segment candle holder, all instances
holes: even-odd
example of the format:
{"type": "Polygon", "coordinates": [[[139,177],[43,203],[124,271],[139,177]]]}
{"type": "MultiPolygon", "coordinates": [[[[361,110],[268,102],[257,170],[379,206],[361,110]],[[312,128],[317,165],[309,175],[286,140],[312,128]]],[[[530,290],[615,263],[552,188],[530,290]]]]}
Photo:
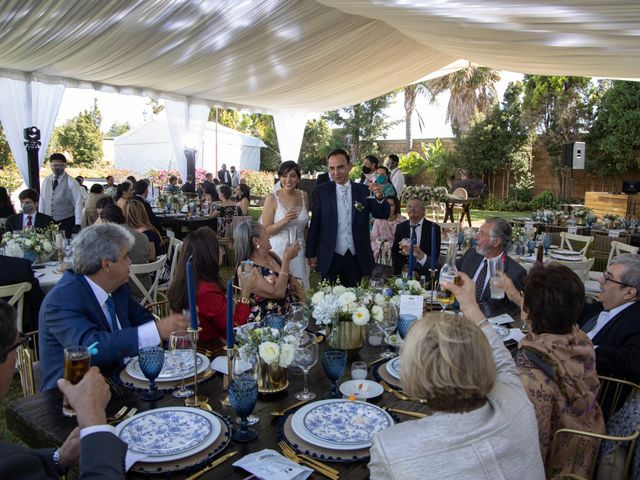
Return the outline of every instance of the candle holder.
{"type": "Polygon", "coordinates": [[[194,393],[193,397],[189,397],[185,399],[185,406],[199,407],[204,404],[208,403],[209,400],[207,396],[198,395],[197,360],[197,354],[198,350],[197,348],[199,336],[199,332],[201,328],[194,329],[190,327],[188,331],[192,336],[194,343],[194,383],[193,390],[194,388],[194,393]]]}
{"type": "MultiPolygon", "coordinates": [[[[234,348],[229,348],[225,346],[224,348],[227,354],[228,366],[228,376],[227,385],[224,390],[228,390],[228,386],[232,380],[233,358],[235,350],[234,348]]],[[[226,407],[231,405],[228,393],[226,393],[220,400],[221,405],[226,407]]]]}
{"type": "Polygon", "coordinates": [[[429,268],[430,275],[430,310],[434,309],[433,308],[434,302],[434,296],[436,281],[436,277],[437,269],[429,268]]]}

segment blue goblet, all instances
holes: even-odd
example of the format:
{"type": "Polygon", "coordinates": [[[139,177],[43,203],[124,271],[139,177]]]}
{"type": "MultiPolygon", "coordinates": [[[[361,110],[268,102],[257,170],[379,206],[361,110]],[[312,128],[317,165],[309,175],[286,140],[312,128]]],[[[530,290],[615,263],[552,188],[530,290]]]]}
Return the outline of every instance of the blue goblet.
{"type": "Polygon", "coordinates": [[[527,247],[529,255],[533,255],[533,254],[535,250],[536,244],[535,240],[529,240],[527,243],[527,247]]]}
{"type": "Polygon", "coordinates": [[[157,390],[155,380],[161,372],[164,362],[164,349],[158,345],[153,347],[146,347],[139,350],[138,361],[142,372],[149,381],[149,390],[143,393],[142,399],[148,401],[156,401],[160,399],[165,395],[162,392],[157,390]]]}
{"type": "Polygon", "coordinates": [[[281,330],[284,328],[286,321],[286,317],[283,315],[271,314],[266,316],[264,320],[264,324],[269,327],[274,329],[281,330]]]}
{"type": "Polygon", "coordinates": [[[416,315],[406,314],[401,314],[398,318],[397,330],[400,337],[404,340],[411,326],[417,319],[416,315]]]}
{"type": "Polygon", "coordinates": [[[228,391],[229,400],[233,409],[240,418],[240,429],[233,428],[231,438],[237,442],[248,442],[257,438],[257,431],[253,429],[249,428],[247,418],[252,412],[255,406],[258,395],[258,387],[257,382],[254,378],[247,376],[243,376],[237,378],[230,383],[228,391]]]}
{"type": "Polygon", "coordinates": [[[457,239],[458,251],[460,251],[465,239],[465,233],[463,232],[459,232],[457,236],[457,239]]]}
{"type": "Polygon", "coordinates": [[[543,245],[545,253],[546,255],[551,245],[551,238],[549,235],[545,234],[543,238],[543,245]]]}
{"type": "Polygon", "coordinates": [[[322,355],[322,365],[326,375],[332,383],[331,386],[331,390],[327,396],[327,398],[340,398],[341,396],[337,387],[337,380],[342,377],[345,371],[347,363],[347,352],[343,350],[331,349],[333,350],[326,350],[322,355]]]}

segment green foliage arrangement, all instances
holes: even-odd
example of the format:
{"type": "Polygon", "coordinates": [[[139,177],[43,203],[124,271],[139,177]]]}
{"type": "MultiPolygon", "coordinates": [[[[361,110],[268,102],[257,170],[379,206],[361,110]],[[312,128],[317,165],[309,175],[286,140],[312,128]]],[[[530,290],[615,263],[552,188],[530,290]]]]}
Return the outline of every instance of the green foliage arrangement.
{"type": "Polygon", "coordinates": [[[247,170],[243,170],[240,172],[242,178],[246,179],[246,182],[250,189],[251,195],[254,196],[264,197],[268,195],[273,187],[276,175],[274,172],[265,172],[261,171],[259,172],[247,170]]]}
{"type": "Polygon", "coordinates": [[[532,210],[536,210],[546,208],[556,208],[558,202],[553,192],[545,191],[540,193],[533,197],[531,201],[532,210]]]}
{"type": "Polygon", "coordinates": [[[418,152],[412,151],[407,154],[400,156],[399,164],[399,168],[404,174],[411,175],[416,175],[423,172],[427,169],[427,160],[421,155],[418,152]]]}

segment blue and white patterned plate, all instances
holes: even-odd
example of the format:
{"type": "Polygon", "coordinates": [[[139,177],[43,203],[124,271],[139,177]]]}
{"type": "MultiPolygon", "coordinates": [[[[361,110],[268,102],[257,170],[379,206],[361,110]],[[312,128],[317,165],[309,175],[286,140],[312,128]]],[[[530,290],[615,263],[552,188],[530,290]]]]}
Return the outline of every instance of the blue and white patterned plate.
{"type": "Polygon", "coordinates": [[[342,450],[349,450],[367,448],[371,445],[371,439],[377,433],[393,425],[393,419],[382,409],[374,405],[364,402],[341,399],[334,399],[315,402],[303,407],[292,416],[292,427],[295,433],[310,443],[321,447],[342,450]]]}
{"type": "MultiPolygon", "coordinates": [[[[161,372],[156,380],[161,382],[164,381],[173,381],[181,379],[180,368],[180,364],[176,356],[170,351],[165,351],[164,364],[161,372]]],[[[180,357],[184,363],[184,369],[183,373],[185,378],[193,375],[193,350],[180,351],[180,357]]],[[[140,368],[137,357],[135,357],[126,365],[126,370],[129,375],[136,379],[145,381],[147,380],[140,368]]],[[[205,355],[198,353],[197,363],[198,367],[198,374],[204,371],[209,367],[210,361],[205,355]]]]}
{"type": "Polygon", "coordinates": [[[129,450],[153,457],[154,462],[174,461],[196,453],[206,448],[213,443],[221,432],[220,422],[216,416],[203,410],[186,407],[166,407],[140,413],[131,418],[124,421],[116,427],[116,433],[118,437],[127,443],[129,450]]]}
{"type": "Polygon", "coordinates": [[[400,378],[400,357],[396,357],[391,360],[387,362],[385,366],[386,368],[388,373],[395,378],[399,380],[400,378]]]}

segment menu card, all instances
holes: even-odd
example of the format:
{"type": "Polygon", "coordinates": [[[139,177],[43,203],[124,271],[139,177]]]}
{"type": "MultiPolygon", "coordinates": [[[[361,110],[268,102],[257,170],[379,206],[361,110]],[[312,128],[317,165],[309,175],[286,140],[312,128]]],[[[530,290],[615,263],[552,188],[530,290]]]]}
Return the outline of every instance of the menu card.
{"type": "Polygon", "coordinates": [[[423,314],[423,308],[424,298],[420,295],[401,295],[400,297],[399,314],[408,314],[415,315],[418,319],[422,318],[423,314]]]}

